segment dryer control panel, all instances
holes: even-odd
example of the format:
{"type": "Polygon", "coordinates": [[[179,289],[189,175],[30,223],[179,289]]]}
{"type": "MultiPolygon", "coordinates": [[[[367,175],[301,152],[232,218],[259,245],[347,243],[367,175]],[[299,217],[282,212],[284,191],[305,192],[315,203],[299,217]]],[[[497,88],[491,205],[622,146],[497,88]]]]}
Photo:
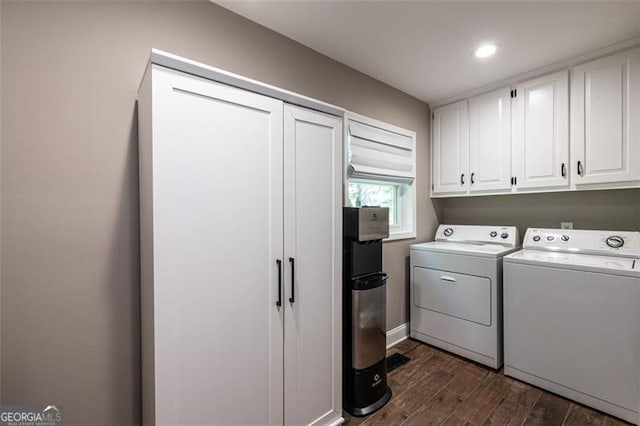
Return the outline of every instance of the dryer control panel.
{"type": "Polygon", "coordinates": [[[525,235],[523,248],[553,251],[561,251],[575,253],[583,253],[633,257],[640,257],[640,232],[583,230],[551,229],[529,228],[525,235]]]}
{"type": "Polygon", "coordinates": [[[439,226],[435,238],[436,241],[442,241],[459,242],[475,244],[496,244],[507,247],[515,247],[519,245],[519,235],[516,226],[486,226],[464,225],[448,225],[444,224],[439,226]]]}

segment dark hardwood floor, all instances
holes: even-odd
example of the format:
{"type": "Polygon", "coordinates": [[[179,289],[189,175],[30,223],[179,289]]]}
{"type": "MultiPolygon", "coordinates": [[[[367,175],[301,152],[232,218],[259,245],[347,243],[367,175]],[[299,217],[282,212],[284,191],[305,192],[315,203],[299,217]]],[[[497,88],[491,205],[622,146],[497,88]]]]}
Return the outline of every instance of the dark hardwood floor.
{"type": "Polygon", "coordinates": [[[414,340],[405,340],[389,350],[389,354],[400,351],[412,360],[388,374],[388,381],[393,393],[391,401],[382,409],[367,417],[352,417],[344,412],[345,425],[423,425],[432,424],[455,425],[583,425],[628,425],[625,422],[511,378],[507,377],[500,371],[493,370],[414,340]]]}

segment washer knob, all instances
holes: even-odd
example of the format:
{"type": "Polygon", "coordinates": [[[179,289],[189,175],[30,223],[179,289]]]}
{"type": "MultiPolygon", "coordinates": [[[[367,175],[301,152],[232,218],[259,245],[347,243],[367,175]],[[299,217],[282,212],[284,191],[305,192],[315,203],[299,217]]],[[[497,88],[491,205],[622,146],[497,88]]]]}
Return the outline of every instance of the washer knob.
{"type": "Polygon", "coordinates": [[[451,236],[454,232],[452,228],[446,228],[444,231],[444,235],[447,237],[451,236]]]}
{"type": "Polygon", "coordinates": [[[561,240],[566,242],[567,241],[571,238],[567,235],[562,235],[561,238],[561,240]]]}
{"type": "Polygon", "coordinates": [[[606,239],[607,246],[614,248],[619,248],[623,246],[624,244],[624,240],[622,237],[616,236],[611,236],[606,239]]]}
{"type": "Polygon", "coordinates": [[[550,242],[555,240],[555,236],[551,235],[549,235],[545,238],[548,239],[546,240],[550,242]]]}
{"type": "Polygon", "coordinates": [[[501,236],[502,239],[504,239],[508,238],[509,234],[507,233],[502,233],[501,236]]]}
{"type": "Polygon", "coordinates": [[[534,243],[535,242],[539,242],[541,238],[539,235],[535,235],[533,238],[534,243]]]}
{"type": "Polygon", "coordinates": [[[492,231],[490,234],[491,237],[495,237],[497,236],[497,232],[496,231],[492,231]]]}

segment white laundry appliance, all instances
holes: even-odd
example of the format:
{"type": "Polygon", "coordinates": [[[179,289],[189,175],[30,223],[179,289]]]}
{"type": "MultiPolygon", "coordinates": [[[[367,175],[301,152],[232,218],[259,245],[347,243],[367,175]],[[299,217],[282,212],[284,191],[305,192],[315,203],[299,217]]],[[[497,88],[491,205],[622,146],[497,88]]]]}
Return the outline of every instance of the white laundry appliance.
{"type": "Polygon", "coordinates": [[[633,423],[638,423],[640,374],[640,232],[632,232],[544,229],[529,229],[526,233],[522,250],[504,258],[504,274],[505,374],[522,380],[633,423]]]}
{"type": "Polygon", "coordinates": [[[518,249],[519,240],[517,228],[510,226],[484,226],[440,225],[433,242],[411,245],[410,256],[410,333],[411,337],[494,368],[502,366],[502,257],[518,249]]]}

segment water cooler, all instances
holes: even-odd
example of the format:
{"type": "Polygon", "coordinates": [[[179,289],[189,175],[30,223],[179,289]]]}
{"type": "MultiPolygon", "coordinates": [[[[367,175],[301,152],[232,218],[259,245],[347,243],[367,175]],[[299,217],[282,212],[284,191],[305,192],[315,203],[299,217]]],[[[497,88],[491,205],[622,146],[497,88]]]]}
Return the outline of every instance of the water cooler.
{"type": "Polygon", "coordinates": [[[345,206],[343,218],[344,235],[343,249],[343,405],[346,411],[355,416],[362,416],[370,414],[385,405],[391,397],[391,391],[387,385],[386,372],[386,283],[388,276],[382,270],[382,239],[387,238],[389,234],[389,208],[371,207],[353,208],[345,206]]]}

